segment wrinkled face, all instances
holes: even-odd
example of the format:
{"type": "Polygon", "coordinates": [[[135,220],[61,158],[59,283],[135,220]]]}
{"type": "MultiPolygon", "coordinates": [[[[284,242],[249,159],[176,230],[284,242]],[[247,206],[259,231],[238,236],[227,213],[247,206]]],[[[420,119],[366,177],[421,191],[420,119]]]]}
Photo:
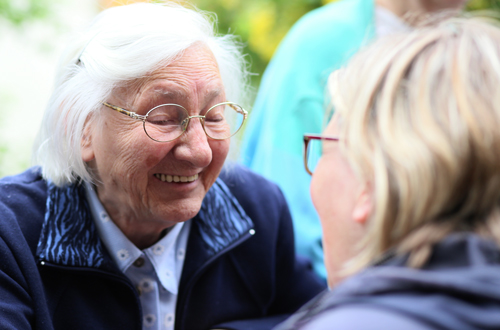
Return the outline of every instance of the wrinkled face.
{"type": "MultiPolygon", "coordinates": [[[[160,231],[176,223],[185,221],[196,215],[200,208],[203,198],[218,176],[226,158],[229,147],[229,140],[216,141],[209,138],[205,134],[199,119],[192,119],[185,133],[174,141],[161,143],[151,140],[144,132],[142,121],[133,119],[103,106],[97,120],[91,121],[90,140],[82,148],[82,157],[93,169],[98,179],[97,188],[99,198],[115,222],[126,232],[135,228],[140,231],[145,226],[152,230],[160,231]],[[179,177],[180,182],[170,182],[162,181],[161,176],[179,177]]],[[[224,88],[215,59],[208,49],[200,45],[196,45],[187,49],[179,59],[146,77],[123,88],[117,89],[107,101],[112,104],[143,115],[158,104],[175,103],[187,108],[190,116],[203,115],[214,104],[225,101],[224,88]]]]}
{"type": "MultiPolygon", "coordinates": [[[[339,142],[335,141],[323,141],[323,154],[313,174],[311,185],[311,194],[314,205],[319,215],[323,230],[323,243],[325,258],[325,263],[328,273],[328,280],[331,287],[339,281],[338,273],[343,263],[353,256],[354,248],[361,238],[363,231],[363,224],[359,220],[365,221],[359,218],[360,207],[366,206],[360,204],[363,190],[352,170],[348,162],[340,151],[339,142]]],[[[338,137],[338,118],[336,114],[322,134],[326,136],[338,137]]]]}

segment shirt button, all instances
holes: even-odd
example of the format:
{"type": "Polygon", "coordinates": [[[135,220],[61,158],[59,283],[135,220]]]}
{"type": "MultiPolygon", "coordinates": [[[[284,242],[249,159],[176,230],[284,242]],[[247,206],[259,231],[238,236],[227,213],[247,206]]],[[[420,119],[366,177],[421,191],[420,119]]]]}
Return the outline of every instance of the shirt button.
{"type": "Polygon", "coordinates": [[[104,210],[102,213],[101,211],[100,218],[101,216],[101,221],[104,223],[108,222],[110,220],[106,212],[104,210]]]}
{"type": "Polygon", "coordinates": [[[169,270],[168,269],[165,273],[165,274],[169,279],[172,275],[172,272],[169,270]]]}
{"type": "Polygon", "coordinates": [[[164,251],[165,247],[162,245],[157,245],[153,247],[153,253],[156,255],[162,255],[164,251]]]}
{"type": "Polygon", "coordinates": [[[152,314],[148,314],[144,316],[143,322],[145,327],[151,327],[155,324],[156,320],[156,316],[152,314]]]}
{"type": "Polygon", "coordinates": [[[122,261],[128,259],[129,257],[129,252],[125,249],[120,249],[117,253],[118,258],[122,261]]]}
{"type": "Polygon", "coordinates": [[[146,293],[150,292],[154,290],[154,284],[153,280],[146,278],[140,281],[138,286],[140,289],[141,293],[146,293]]]}
{"type": "Polygon", "coordinates": [[[145,262],[144,258],[141,257],[136,260],[135,261],[133,264],[134,266],[139,268],[143,266],[145,262]]]}
{"type": "Polygon", "coordinates": [[[164,320],[164,326],[168,328],[168,327],[172,327],[174,324],[174,314],[172,313],[167,313],[164,320]]]}
{"type": "Polygon", "coordinates": [[[179,249],[177,253],[177,257],[179,260],[183,260],[185,257],[185,250],[183,249],[179,249]]]}

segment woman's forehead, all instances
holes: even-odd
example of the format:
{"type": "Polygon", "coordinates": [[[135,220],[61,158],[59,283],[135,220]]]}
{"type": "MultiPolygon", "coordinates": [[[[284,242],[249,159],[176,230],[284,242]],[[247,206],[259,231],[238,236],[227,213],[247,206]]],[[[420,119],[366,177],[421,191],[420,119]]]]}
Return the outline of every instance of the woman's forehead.
{"type": "MultiPolygon", "coordinates": [[[[168,81],[164,81],[152,86],[151,88],[147,90],[149,96],[171,99],[185,98],[194,91],[188,88],[188,90],[168,81]]],[[[225,93],[222,84],[213,83],[211,84],[206,84],[201,91],[203,96],[207,98],[213,98],[225,93]]]]}
{"type": "Polygon", "coordinates": [[[186,100],[195,99],[209,101],[214,99],[225,98],[225,92],[222,83],[217,81],[202,83],[195,83],[182,85],[165,79],[166,80],[157,80],[143,85],[142,88],[123,88],[112,95],[126,101],[129,104],[134,104],[146,102],[157,101],[176,103],[186,100]]]}
{"type": "Polygon", "coordinates": [[[134,102],[143,97],[170,100],[175,100],[189,98],[195,96],[204,99],[216,98],[220,96],[224,96],[224,86],[217,67],[215,63],[211,68],[209,66],[201,67],[187,65],[180,70],[177,68],[173,70],[168,66],[156,71],[149,75],[131,82],[117,89],[113,92],[114,96],[128,99],[129,102],[134,102]]]}

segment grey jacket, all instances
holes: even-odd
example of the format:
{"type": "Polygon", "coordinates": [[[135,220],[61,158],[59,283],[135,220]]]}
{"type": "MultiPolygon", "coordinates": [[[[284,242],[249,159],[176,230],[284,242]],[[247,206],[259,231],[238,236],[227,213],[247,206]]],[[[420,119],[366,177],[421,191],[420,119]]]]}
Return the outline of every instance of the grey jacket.
{"type": "Polygon", "coordinates": [[[333,290],[319,295],[286,321],[277,327],[276,330],[298,329],[304,330],[341,329],[403,329],[407,330],[434,329],[466,330],[471,329],[500,329],[500,249],[496,244],[469,233],[452,234],[436,245],[429,261],[423,269],[413,269],[405,267],[407,257],[398,257],[390,256],[378,264],[343,282],[333,290]]]}

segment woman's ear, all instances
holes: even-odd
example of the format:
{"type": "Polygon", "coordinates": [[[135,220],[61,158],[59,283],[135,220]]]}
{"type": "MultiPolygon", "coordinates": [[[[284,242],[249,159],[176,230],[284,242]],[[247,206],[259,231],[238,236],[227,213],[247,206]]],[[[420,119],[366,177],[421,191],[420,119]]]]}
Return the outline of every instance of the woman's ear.
{"type": "Polygon", "coordinates": [[[84,125],[83,132],[81,140],[81,144],[80,148],[82,160],[85,162],[89,162],[93,160],[95,156],[94,154],[92,140],[92,121],[89,116],[86,120],[84,125]]]}
{"type": "Polygon", "coordinates": [[[365,225],[372,212],[373,208],[373,204],[372,191],[370,188],[369,184],[366,184],[361,187],[357,197],[353,211],[352,217],[355,222],[360,224],[365,225]]]}

